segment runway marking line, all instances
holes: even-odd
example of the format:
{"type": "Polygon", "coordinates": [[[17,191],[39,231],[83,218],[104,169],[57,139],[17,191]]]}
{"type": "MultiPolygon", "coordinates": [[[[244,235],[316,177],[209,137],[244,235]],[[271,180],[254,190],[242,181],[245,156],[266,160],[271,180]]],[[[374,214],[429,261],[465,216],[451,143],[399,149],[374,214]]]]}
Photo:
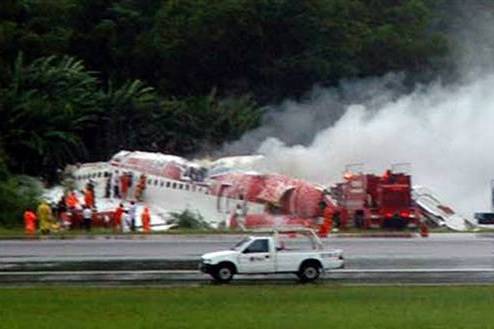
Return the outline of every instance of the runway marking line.
{"type": "MultiPolygon", "coordinates": [[[[134,271],[130,270],[118,270],[114,271],[102,270],[94,270],[92,271],[9,271],[0,272],[0,276],[19,275],[60,275],[89,274],[167,274],[204,274],[195,270],[138,270],[134,271]]],[[[325,272],[325,274],[342,274],[349,273],[347,274],[364,273],[454,273],[461,273],[463,272],[468,273],[475,272],[494,273],[494,268],[465,268],[461,269],[453,268],[451,269],[344,269],[325,272]]],[[[278,273],[282,275],[286,273],[278,273]]]]}

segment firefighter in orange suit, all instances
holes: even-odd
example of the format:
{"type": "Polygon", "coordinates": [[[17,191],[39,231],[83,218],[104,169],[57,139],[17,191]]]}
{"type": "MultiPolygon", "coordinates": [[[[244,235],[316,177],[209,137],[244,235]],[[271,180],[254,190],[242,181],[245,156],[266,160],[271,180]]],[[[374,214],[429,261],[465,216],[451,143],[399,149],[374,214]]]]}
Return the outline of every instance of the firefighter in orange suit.
{"type": "Polygon", "coordinates": [[[75,192],[71,191],[73,192],[69,192],[66,198],[66,206],[71,210],[73,210],[78,206],[79,202],[75,193],[75,192]]]}
{"type": "Polygon", "coordinates": [[[84,199],[85,205],[89,208],[94,208],[94,192],[89,189],[86,189],[84,193],[84,199]]]}
{"type": "Polygon", "coordinates": [[[122,219],[124,211],[123,204],[119,204],[119,205],[115,210],[113,214],[113,227],[114,233],[123,231],[122,230],[122,219]]]}
{"type": "Polygon", "coordinates": [[[324,207],[323,214],[323,222],[320,228],[319,235],[322,237],[327,237],[331,231],[332,230],[333,222],[333,216],[334,212],[332,208],[330,206],[323,202],[321,202],[321,207],[324,207]]]}
{"type": "Polygon", "coordinates": [[[148,207],[145,207],[143,212],[141,215],[141,220],[144,234],[145,233],[150,233],[151,230],[150,225],[151,219],[149,209],[148,207]]]}
{"type": "Polygon", "coordinates": [[[36,231],[36,225],[37,217],[33,210],[31,209],[27,209],[24,213],[23,218],[24,216],[25,232],[28,235],[34,235],[36,231]]]}
{"type": "Polygon", "coordinates": [[[419,225],[420,233],[421,237],[425,237],[424,238],[429,236],[429,231],[428,227],[425,222],[423,222],[421,221],[419,225]]]}
{"type": "Polygon", "coordinates": [[[142,201],[143,199],[143,194],[146,187],[146,176],[143,174],[141,174],[138,181],[135,191],[135,199],[139,201],[142,201]]]}

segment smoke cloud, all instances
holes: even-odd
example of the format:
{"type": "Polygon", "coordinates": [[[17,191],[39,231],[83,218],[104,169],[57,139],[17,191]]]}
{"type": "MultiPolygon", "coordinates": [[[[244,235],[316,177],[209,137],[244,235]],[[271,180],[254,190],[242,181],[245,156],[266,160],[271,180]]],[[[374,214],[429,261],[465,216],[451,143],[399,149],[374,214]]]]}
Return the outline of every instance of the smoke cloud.
{"type": "Polygon", "coordinates": [[[415,91],[384,104],[377,110],[372,109],[373,102],[349,105],[343,115],[329,127],[320,131],[309,145],[288,145],[278,138],[267,138],[260,146],[258,151],[266,156],[264,165],[266,170],[283,173],[326,185],[340,180],[345,165],[352,163],[364,163],[366,171],[381,172],[388,168],[394,163],[410,163],[415,184],[427,186],[467,215],[488,208],[489,186],[490,179],[494,176],[494,75],[488,75],[473,82],[455,86],[444,86],[439,83],[432,85],[418,87],[415,91]]]}
{"type": "Polygon", "coordinates": [[[263,170],[277,172],[327,185],[340,181],[345,165],[352,163],[364,163],[365,171],[380,173],[395,163],[410,163],[414,184],[430,188],[442,199],[470,218],[477,211],[488,211],[490,207],[490,181],[494,176],[494,28],[493,10],[487,10],[481,1],[470,3],[455,0],[454,11],[448,3],[444,10],[452,10],[450,27],[457,46],[452,53],[456,64],[457,82],[445,84],[439,81],[406,89],[403,74],[389,74],[383,77],[356,81],[343,81],[337,88],[325,89],[316,87],[309,97],[300,102],[286,101],[279,106],[269,108],[261,128],[248,133],[235,143],[225,146],[223,154],[264,154],[263,170]]]}
{"type": "Polygon", "coordinates": [[[342,117],[348,107],[353,104],[366,104],[366,108],[371,111],[375,111],[393,99],[404,93],[405,89],[403,82],[405,75],[391,73],[383,77],[348,81],[342,81],[338,87],[329,89],[317,87],[303,100],[299,102],[287,100],[278,106],[267,107],[261,127],[245,134],[241,139],[223,147],[222,154],[235,155],[251,154],[257,152],[260,145],[268,138],[277,138],[285,144],[290,146],[299,144],[308,145],[313,141],[317,134],[342,117]]]}

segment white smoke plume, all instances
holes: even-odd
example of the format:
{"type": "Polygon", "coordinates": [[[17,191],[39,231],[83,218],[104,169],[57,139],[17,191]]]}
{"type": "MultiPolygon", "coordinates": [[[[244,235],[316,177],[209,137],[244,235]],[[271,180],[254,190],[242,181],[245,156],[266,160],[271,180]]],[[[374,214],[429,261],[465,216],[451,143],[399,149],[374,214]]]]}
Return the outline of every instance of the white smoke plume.
{"type": "Polygon", "coordinates": [[[282,105],[267,107],[261,127],[247,133],[239,140],[224,146],[221,153],[230,155],[235,154],[249,154],[257,151],[260,145],[267,138],[274,137],[281,140],[288,145],[300,144],[305,145],[310,144],[318,133],[340,118],[345,112],[348,106],[352,104],[365,104],[369,110],[376,110],[405,91],[403,85],[404,75],[391,73],[383,77],[348,81],[342,81],[338,88],[328,89],[317,87],[303,101],[297,102],[290,100],[283,101],[282,105]]]}
{"type": "MultiPolygon", "coordinates": [[[[389,74],[381,78],[343,82],[338,88],[326,89],[317,88],[307,99],[301,102],[288,101],[269,110],[262,127],[247,134],[239,141],[225,147],[223,153],[234,154],[262,153],[266,156],[264,164],[265,169],[305,179],[326,185],[340,181],[346,163],[364,163],[367,172],[380,173],[395,163],[410,163],[414,184],[430,188],[440,197],[468,217],[472,217],[473,212],[490,210],[490,181],[494,176],[494,11],[479,7],[461,9],[451,15],[458,21],[453,24],[457,36],[458,46],[453,53],[460,77],[459,82],[445,84],[440,82],[418,86],[411,91],[403,87],[403,75],[389,74]],[[456,13],[463,13],[466,17],[459,17],[456,13]],[[467,28],[467,23],[476,24],[467,28]]],[[[468,5],[458,1],[461,6],[468,5]]]]}
{"type": "Polygon", "coordinates": [[[259,148],[259,152],[266,155],[266,169],[291,175],[327,185],[341,180],[342,172],[346,164],[355,163],[364,163],[368,172],[382,172],[394,163],[405,162],[411,164],[414,183],[430,188],[469,216],[472,212],[488,209],[489,199],[489,182],[494,176],[494,92],[494,75],[489,75],[473,82],[455,86],[443,86],[439,84],[424,86],[407,95],[402,96],[383,105],[377,110],[371,110],[366,103],[349,105],[344,115],[329,127],[319,132],[309,146],[298,145],[288,146],[278,138],[267,138],[259,148]]]}

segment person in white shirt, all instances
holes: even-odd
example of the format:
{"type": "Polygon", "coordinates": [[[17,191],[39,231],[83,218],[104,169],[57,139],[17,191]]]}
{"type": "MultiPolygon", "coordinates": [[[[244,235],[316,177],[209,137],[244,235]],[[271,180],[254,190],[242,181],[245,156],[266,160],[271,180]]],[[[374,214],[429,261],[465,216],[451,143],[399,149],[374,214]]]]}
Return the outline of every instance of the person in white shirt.
{"type": "Polygon", "coordinates": [[[91,228],[91,224],[93,212],[92,209],[85,205],[84,206],[82,213],[83,219],[83,223],[84,227],[87,232],[90,232],[91,228]]]}
{"type": "Polygon", "coordinates": [[[134,201],[131,201],[128,212],[129,216],[130,230],[133,232],[137,231],[136,230],[136,217],[137,207],[134,201]]]}
{"type": "Polygon", "coordinates": [[[125,209],[122,215],[122,231],[125,232],[129,232],[130,230],[131,223],[130,222],[129,210],[127,209],[125,209]]]}

